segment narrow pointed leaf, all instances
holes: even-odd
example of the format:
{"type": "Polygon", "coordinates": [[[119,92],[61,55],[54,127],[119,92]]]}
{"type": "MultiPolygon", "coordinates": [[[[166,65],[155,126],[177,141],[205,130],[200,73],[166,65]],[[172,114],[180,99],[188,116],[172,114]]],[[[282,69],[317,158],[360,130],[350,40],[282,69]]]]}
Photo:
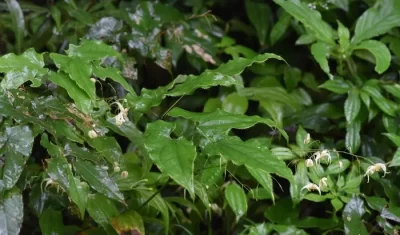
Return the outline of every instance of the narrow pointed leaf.
{"type": "Polygon", "coordinates": [[[314,43],[311,47],[311,52],[315,60],[317,61],[321,68],[329,77],[331,80],[333,77],[333,76],[330,72],[330,70],[328,60],[329,54],[330,56],[331,45],[321,42],[316,42],[318,43],[314,43]]]}
{"type": "Polygon", "coordinates": [[[344,107],[344,109],[346,120],[349,123],[353,122],[354,120],[357,116],[360,110],[361,106],[361,101],[358,90],[354,89],[350,91],[348,97],[345,102],[344,107]]]}
{"type": "Polygon", "coordinates": [[[238,218],[239,218],[246,214],[248,208],[246,195],[242,188],[238,185],[235,183],[228,185],[225,190],[225,197],[229,205],[232,209],[237,217],[238,218]]]}

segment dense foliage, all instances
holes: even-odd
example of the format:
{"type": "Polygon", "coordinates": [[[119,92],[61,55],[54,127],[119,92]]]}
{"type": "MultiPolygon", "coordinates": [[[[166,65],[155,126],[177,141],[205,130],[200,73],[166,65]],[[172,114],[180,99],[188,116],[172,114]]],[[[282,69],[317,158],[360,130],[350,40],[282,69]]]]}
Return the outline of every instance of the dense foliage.
{"type": "Polygon", "coordinates": [[[0,36],[0,234],[308,234],[398,234],[400,218],[400,184],[396,179],[400,162],[400,85],[399,81],[400,55],[400,0],[257,0],[89,1],[80,0],[50,1],[27,1],[7,0],[1,5],[0,36]]]}

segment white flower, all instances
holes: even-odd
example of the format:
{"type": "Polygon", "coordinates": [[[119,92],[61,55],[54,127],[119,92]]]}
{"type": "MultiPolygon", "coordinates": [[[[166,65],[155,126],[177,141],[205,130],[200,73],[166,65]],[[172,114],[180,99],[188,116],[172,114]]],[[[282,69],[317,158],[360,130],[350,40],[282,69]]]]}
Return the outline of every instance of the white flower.
{"type": "Polygon", "coordinates": [[[128,172],[126,171],[122,171],[121,174],[122,179],[123,178],[127,178],[128,176],[128,172]]]}
{"type": "Polygon", "coordinates": [[[115,117],[115,123],[119,128],[124,122],[129,121],[127,114],[128,114],[128,108],[124,108],[119,102],[115,102],[115,104],[117,104],[119,111],[119,112],[115,117]]]}
{"type": "Polygon", "coordinates": [[[315,184],[311,183],[308,183],[308,184],[304,186],[301,190],[307,189],[308,191],[317,190],[321,196],[321,191],[319,186],[315,184]]]}
{"type": "Polygon", "coordinates": [[[331,156],[328,150],[327,149],[320,151],[316,152],[311,156],[314,157],[316,164],[319,164],[321,159],[325,159],[326,157],[328,160],[329,165],[331,162],[331,156]]]}
{"type": "Polygon", "coordinates": [[[88,136],[92,139],[99,137],[98,136],[97,132],[93,130],[91,130],[88,132],[88,136]]]}
{"type": "Polygon", "coordinates": [[[311,139],[310,135],[308,132],[304,140],[304,144],[309,144],[311,139]]]}
{"type": "Polygon", "coordinates": [[[377,163],[368,167],[366,172],[364,176],[364,177],[367,176],[367,181],[369,184],[369,176],[375,173],[376,172],[382,171],[384,172],[384,176],[385,176],[387,172],[386,167],[386,165],[382,163],[377,163]]]}
{"type": "Polygon", "coordinates": [[[306,163],[306,167],[312,167],[314,164],[312,160],[313,159],[308,159],[304,162],[306,163]]]}
{"type": "Polygon", "coordinates": [[[339,164],[339,168],[342,168],[343,167],[343,163],[344,162],[340,161],[337,163],[339,164]]]}
{"type": "Polygon", "coordinates": [[[322,188],[323,187],[327,187],[328,186],[327,182],[327,178],[325,177],[324,177],[319,181],[319,187],[322,188]]]}

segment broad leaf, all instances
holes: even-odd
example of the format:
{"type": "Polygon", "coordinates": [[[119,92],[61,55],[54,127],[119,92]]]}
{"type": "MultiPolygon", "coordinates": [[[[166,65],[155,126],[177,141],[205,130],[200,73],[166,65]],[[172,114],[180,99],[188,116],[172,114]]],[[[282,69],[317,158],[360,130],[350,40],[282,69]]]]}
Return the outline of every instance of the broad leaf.
{"type": "Polygon", "coordinates": [[[86,61],[100,60],[105,58],[106,57],[120,57],[120,54],[111,46],[107,45],[100,41],[89,40],[85,40],[78,45],[74,45],[70,44],[68,49],[67,52],[69,56],[74,57],[74,56],[79,57],[86,61]]]}
{"type": "Polygon", "coordinates": [[[332,80],[329,80],[319,86],[319,88],[323,88],[327,90],[331,91],[338,94],[344,94],[348,92],[351,88],[352,87],[351,83],[342,79],[336,79],[332,80]]]}
{"type": "Polygon", "coordinates": [[[281,7],[296,19],[303,23],[305,27],[307,27],[319,40],[327,43],[333,45],[335,44],[334,40],[333,31],[329,24],[322,20],[321,14],[317,11],[309,8],[306,3],[302,2],[299,0],[293,0],[289,1],[283,0],[274,0],[274,2],[281,6],[281,7]]]}
{"type": "Polygon", "coordinates": [[[249,0],[245,1],[245,6],[247,14],[248,17],[251,23],[256,30],[260,45],[264,45],[266,40],[269,25],[269,21],[271,13],[271,10],[268,4],[252,0],[249,0]]]}
{"type": "Polygon", "coordinates": [[[238,185],[236,183],[232,183],[227,186],[225,190],[225,197],[230,207],[231,207],[235,214],[237,219],[241,217],[246,214],[248,206],[247,205],[247,200],[246,195],[242,188],[238,185]]]}
{"type": "Polygon", "coordinates": [[[43,235],[61,234],[64,233],[65,229],[64,227],[62,215],[60,211],[56,211],[51,209],[45,209],[40,216],[39,221],[41,231],[43,235]]]}
{"type": "Polygon", "coordinates": [[[348,97],[345,102],[344,107],[344,109],[346,120],[348,123],[352,123],[357,116],[360,110],[361,106],[361,100],[359,95],[359,91],[356,89],[354,89],[350,91],[348,97]]]}
{"type": "Polygon", "coordinates": [[[132,234],[145,234],[145,230],[143,221],[141,215],[136,212],[131,210],[123,213],[111,219],[111,223],[113,227],[118,233],[119,234],[131,233],[132,234]]]}
{"type": "Polygon", "coordinates": [[[267,173],[273,173],[278,175],[287,179],[291,182],[293,182],[293,176],[291,170],[286,166],[285,162],[277,159],[270,151],[263,148],[256,146],[249,142],[243,142],[237,137],[228,137],[222,138],[214,142],[211,142],[206,145],[204,149],[205,153],[209,155],[218,155],[222,157],[227,160],[231,160],[234,164],[239,165],[244,165],[247,167],[254,169],[258,169],[267,173]]]}
{"type": "Polygon", "coordinates": [[[0,201],[0,234],[11,235],[16,235],[20,234],[21,227],[23,222],[24,210],[23,199],[21,194],[18,190],[14,189],[15,190],[8,191],[0,201]]]}
{"type": "Polygon", "coordinates": [[[103,80],[104,80],[107,78],[109,78],[120,84],[124,89],[128,91],[132,94],[136,94],[132,87],[129,84],[120,74],[119,70],[115,68],[109,67],[93,66],[93,74],[103,80]]]}
{"type": "Polygon", "coordinates": [[[119,190],[117,184],[109,177],[107,172],[99,166],[97,166],[89,162],[78,159],[74,165],[76,172],[82,176],[82,178],[86,180],[92,188],[108,197],[122,202],[124,198],[123,194],[119,190]]]}
{"type": "Polygon", "coordinates": [[[170,123],[161,121],[157,121],[152,123],[148,124],[145,134],[145,147],[148,152],[150,157],[163,173],[168,175],[178,183],[186,188],[192,196],[194,193],[194,181],[193,177],[194,165],[194,161],[196,157],[196,150],[193,143],[181,137],[177,139],[173,139],[169,136],[175,127],[170,123]]]}
{"type": "Polygon", "coordinates": [[[279,17],[278,21],[275,24],[272,28],[270,34],[270,43],[273,45],[286,33],[292,19],[291,14],[290,16],[287,12],[283,12],[279,17]]]}
{"type": "Polygon", "coordinates": [[[360,132],[361,126],[361,122],[358,120],[354,120],[352,123],[348,124],[347,124],[345,141],[346,147],[347,148],[349,152],[353,154],[357,152],[360,146],[361,142],[360,132]]]}
{"type": "Polygon", "coordinates": [[[16,50],[16,52],[20,53],[21,52],[23,48],[23,44],[25,33],[25,21],[24,17],[23,12],[19,3],[17,0],[6,0],[7,6],[8,9],[11,15],[12,25],[12,29],[14,30],[15,36],[16,46],[15,44],[16,50]]]}
{"type": "Polygon", "coordinates": [[[302,189],[309,181],[307,174],[307,168],[304,161],[300,161],[297,165],[296,168],[296,172],[294,176],[294,180],[290,185],[290,192],[292,200],[294,205],[297,205],[303,198],[307,193],[307,190],[302,190],[302,189]]]}
{"type": "Polygon", "coordinates": [[[100,194],[96,194],[92,195],[88,195],[88,205],[87,209],[89,214],[93,219],[93,220],[101,226],[107,231],[112,234],[115,234],[115,230],[110,225],[112,217],[114,217],[120,214],[118,210],[113,201],[108,198],[107,197],[100,194]]]}
{"type": "Polygon", "coordinates": [[[314,43],[311,47],[311,52],[314,58],[319,64],[322,70],[328,75],[330,79],[333,79],[333,76],[330,72],[329,64],[328,62],[328,58],[330,54],[331,48],[332,46],[326,43],[322,42],[316,42],[318,43],[314,43]]]}
{"type": "Polygon", "coordinates": [[[271,175],[268,173],[259,169],[255,169],[248,167],[247,168],[249,172],[266,191],[269,195],[271,197],[272,201],[275,201],[275,199],[273,191],[273,183],[271,175]]]}
{"type": "Polygon", "coordinates": [[[344,229],[345,234],[353,235],[351,234],[367,235],[368,233],[363,221],[362,217],[365,213],[364,204],[363,200],[359,197],[353,197],[346,205],[344,209],[342,217],[344,222],[344,229]]]}
{"type": "Polygon", "coordinates": [[[383,0],[381,1],[377,1],[375,5],[363,13],[358,19],[355,28],[355,33],[352,39],[352,44],[355,45],[361,42],[361,41],[375,37],[385,33],[392,29],[392,28],[400,26],[400,2],[396,0],[383,0]]]}
{"type": "Polygon", "coordinates": [[[245,88],[241,89],[239,94],[243,96],[245,96],[252,100],[260,100],[258,101],[267,100],[271,100],[285,104],[295,110],[299,108],[300,106],[300,102],[298,101],[293,97],[289,94],[288,94],[286,90],[281,87],[259,87],[255,88],[249,87],[251,88],[245,88]]]}
{"type": "Polygon", "coordinates": [[[400,147],[399,147],[394,154],[394,155],[390,164],[391,167],[396,166],[400,166],[400,147]]]}
{"type": "Polygon", "coordinates": [[[389,50],[384,43],[378,41],[372,40],[368,40],[362,42],[355,47],[354,50],[363,49],[367,50],[373,54],[375,58],[375,64],[376,62],[375,71],[380,74],[384,72],[389,68],[391,59],[390,51],[389,50]]]}
{"type": "Polygon", "coordinates": [[[399,109],[399,105],[390,100],[386,99],[381,93],[379,88],[375,86],[365,85],[367,86],[363,86],[362,91],[363,91],[369,95],[380,109],[385,113],[390,116],[396,116],[396,114],[399,109]]]}

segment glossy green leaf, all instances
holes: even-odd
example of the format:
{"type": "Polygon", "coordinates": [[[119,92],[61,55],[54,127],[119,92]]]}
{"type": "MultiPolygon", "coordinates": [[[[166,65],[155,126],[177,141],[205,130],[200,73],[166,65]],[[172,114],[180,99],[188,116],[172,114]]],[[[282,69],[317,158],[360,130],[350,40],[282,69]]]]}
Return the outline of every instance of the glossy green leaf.
{"type": "Polygon", "coordinates": [[[350,33],[348,28],[343,25],[339,20],[338,22],[338,31],[339,43],[341,47],[343,53],[346,54],[349,48],[350,44],[350,33]]]}
{"type": "Polygon", "coordinates": [[[61,31],[61,13],[58,7],[54,6],[52,6],[51,9],[51,15],[56,24],[56,27],[58,31],[61,31]]]}
{"type": "Polygon", "coordinates": [[[395,134],[389,133],[384,133],[382,134],[386,136],[398,147],[400,147],[400,136],[395,134]]]}
{"type": "Polygon", "coordinates": [[[135,234],[145,234],[145,230],[143,221],[141,215],[136,212],[131,210],[123,213],[115,217],[111,218],[111,223],[114,229],[120,234],[130,233],[135,234]]]}
{"type": "Polygon", "coordinates": [[[127,91],[128,91],[133,94],[136,94],[132,87],[129,84],[120,74],[118,69],[111,67],[105,67],[97,66],[93,66],[93,74],[103,80],[104,80],[107,78],[109,78],[117,82],[127,91]]]}
{"type": "Polygon", "coordinates": [[[387,32],[393,28],[400,26],[400,6],[398,1],[394,0],[385,0],[376,2],[374,6],[365,11],[358,19],[355,27],[355,31],[354,35],[352,39],[352,44],[357,44],[365,40],[378,36],[387,32]]]}
{"type": "Polygon", "coordinates": [[[69,78],[66,74],[62,73],[57,73],[51,72],[53,73],[49,73],[48,79],[58,85],[64,88],[68,93],[70,97],[74,100],[76,105],[78,109],[85,113],[89,113],[91,109],[92,105],[92,102],[88,95],[79,87],[77,85],[73,80],[69,79],[69,78]]]}
{"type": "Polygon", "coordinates": [[[296,155],[289,148],[283,147],[275,147],[271,149],[272,154],[277,158],[280,160],[292,160],[296,158],[296,155]]]}
{"type": "Polygon", "coordinates": [[[301,70],[297,68],[287,67],[285,67],[284,72],[284,79],[286,87],[288,90],[290,92],[297,87],[299,81],[300,81],[302,74],[301,70]]]}
{"type": "Polygon", "coordinates": [[[373,54],[375,58],[375,62],[376,66],[375,67],[375,71],[381,74],[387,70],[389,68],[391,59],[390,51],[389,50],[384,43],[374,40],[368,40],[360,43],[353,49],[356,50],[362,49],[367,50],[373,54]]]}
{"type": "Polygon", "coordinates": [[[225,197],[229,205],[232,209],[236,215],[237,219],[241,217],[246,214],[248,208],[246,195],[244,191],[240,186],[235,183],[233,183],[228,185],[225,189],[225,197]]]}
{"type": "Polygon", "coordinates": [[[241,96],[237,93],[231,93],[224,98],[222,102],[222,110],[229,113],[236,114],[245,114],[248,108],[248,101],[246,97],[241,96]]]}
{"type": "Polygon", "coordinates": [[[23,199],[21,194],[18,190],[14,189],[7,192],[1,200],[0,198],[0,234],[12,235],[16,235],[20,234],[24,214],[24,210],[23,199]]]}
{"type": "Polygon", "coordinates": [[[285,162],[277,159],[269,150],[261,148],[255,146],[249,142],[243,142],[237,137],[232,136],[219,139],[214,142],[211,142],[206,145],[204,150],[206,154],[211,155],[218,155],[222,157],[227,160],[231,160],[235,164],[240,165],[244,165],[250,168],[254,169],[258,169],[267,173],[273,173],[278,175],[287,179],[291,182],[293,182],[293,176],[291,170],[286,166],[285,162]]]}
{"type": "Polygon", "coordinates": [[[378,107],[385,113],[390,116],[395,116],[399,108],[398,104],[397,104],[392,101],[387,99],[383,96],[378,88],[374,86],[366,85],[367,86],[363,86],[362,90],[370,96],[378,107]]]}
{"type": "Polygon", "coordinates": [[[341,160],[334,161],[328,166],[326,170],[326,174],[330,175],[333,174],[339,174],[343,172],[349,167],[351,162],[349,160],[345,159],[339,159],[341,160]],[[338,162],[340,161],[341,163],[338,162]]]}
{"type": "Polygon", "coordinates": [[[368,197],[365,197],[366,201],[371,208],[378,211],[378,212],[382,212],[383,208],[385,208],[387,205],[386,199],[384,198],[372,196],[368,197]]]}
{"type": "Polygon", "coordinates": [[[121,55],[111,46],[107,45],[100,41],[88,40],[84,41],[78,45],[74,45],[70,44],[68,51],[67,49],[68,56],[75,57],[79,57],[86,61],[100,60],[105,58],[106,57],[118,57],[121,55]]]}
{"type": "Polygon", "coordinates": [[[74,167],[77,173],[82,176],[82,178],[86,180],[92,188],[108,197],[122,202],[124,198],[123,194],[119,190],[117,184],[109,177],[107,172],[99,166],[97,166],[89,162],[78,159],[74,165],[74,167]]]}
{"type": "Polygon", "coordinates": [[[25,21],[22,9],[19,2],[15,0],[6,0],[7,6],[8,9],[11,15],[11,17],[13,28],[15,34],[16,46],[15,44],[16,50],[16,52],[19,53],[22,51],[25,33],[25,21]]]}
{"type": "Polygon", "coordinates": [[[400,166],[400,148],[397,148],[396,152],[395,152],[391,162],[389,166],[391,167],[396,166],[400,166]]]}
{"type": "Polygon", "coordinates": [[[183,109],[177,107],[171,110],[167,115],[174,117],[182,117],[196,122],[199,128],[207,133],[214,133],[227,132],[232,129],[246,129],[258,123],[262,123],[273,127],[273,123],[270,119],[262,118],[258,116],[248,116],[240,114],[236,114],[225,112],[219,109],[213,112],[205,113],[190,112],[183,109]]]}
{"type": "Polygon", "coordinates": [[[194,161],[196,157],[196,150],[194,145],[189,141],[181,137],[177,139],[172,139],[170,135],[174,128],[173,124],[161,121],[157,121],[147,125],[145,136],[145,147],[148,152],[150,157],[163,173],[168,175],[178,183],[186,188],[192,196],[194,193],[194,181],[193,177],[194,165],[194,161]]]}
{"type": "Polygon", "coordinates": [[[307,4],[298,0],[289,1],[281,0],[275,0],[273,1],[282,7],[282,8],[296,19],[298,20],[313,33],[315,37],[322,41],[327,43],[333,45],[335,44],[334,40],[333,31],[329,24],[328,24],[322,19],[321,15],[318,11],[310,9],[307,4]]]}
{"type": "Polygon", "coordinates": [[[290,96],[286,90],[280,87],[251,87],[249,88],[245,88],[241,89],[239,94],[243,96],[245,96],[252,100],[260,100],[258,101],[267,100],[271,100],[282,103],[287,105],[293,109],[298,109],[300,105],[299,102],[294,97],[290,96]]]}
{"type": "Polygon", "coordinates": [[[331,49],[331,45],[328,44],[323,42],[318,42],[311,45],[311,53],[316,61],[317,61],[323,71],[328,75],[330,79],[333,79],[333,75],[330,72],[330,70],[328,60],[330,53],[331,49]]]}
{"type": "Polygon", "coordinates": [[[217,110],[217,109],[221,109],[222,102],[221,101],[219,98],[209,98],[206,103],[205,103],[203,108],[203,112],[213,112],[217,110]]]}
{"type": "Polygon", "coordinates": [[[344,111],[346,119],[346,120],[348,123],[352,123],[354,121],[358,114],[360,110],[361,106],[361,100],[359,95],[359,91],[356,89],[352,89],[349,93],[348,97],[345,102],[344,107],[344,111]]]}
{"type": "Polygon", "coordinates": [[[280,40],[285,33],[286,33],[292,19],[291,14],[290,16],[287,12],[283,12],[279,17],[278,20],[272,28],[270,34],[270,41],[271,45],[273,45],[280,40]]]}
{"type": "Polygon", "coordinates": [[[400,84],[396,84],[397,83],[393,84],[387,85],[382,85],[383,88],[388,92],[394,96],[398,98],[400,98],[400,84]]]}
{"type": "Polygon", "coordinates": [[[264,3],[252,0],[247,0],[249,1],[245,1],[245,6],[247,14],[248,19],[249,18],[250,22],[256,30],[260,45],[264,45],[266,40],[269,25],[269,21],[271,13],[271,9],[270,9],[269,5],[268,5],[264,3]]]}
{"type": "Polygon", "coordinates": [[[290,192],[293,204],[296,205],[300,202],[303,197],[307,194],[307,190],[302,190],[302,189],[309,181],[307,174],[307,168],[304,161],[300,161],[297,165],[296,168],[296,172],[294,176],[294,180],[290,185],[290,192]]]}
{"type": "Polygon", "coordinates": [[[271,175],[268,173],[259,169],[255,169],[248,167],[247,166],[248,171],[267,192],[270,197],[274,202],[275,200],[273,189],[273,183],[271,175]]]}
{"type": "Polygon", "coordinates": [[[398,207],[391,207],[387,208],[383,208],[381,215],[382,217],[398,223],[400,223],[400,208],[398,207]]]}
{"type": "Polygon", "coordinates": [[[368,233],[366,228],[363,222],[362,216],[364,215],[365,211],[364,207],[364,203],[362,199],[358,197],[353,197],[346,205],[344,209],[342,217],[343,217],[345,234],[354,234],[367,235],[368,233]]]}
{"type": "Polygon", "coordinates": [[[331,91],[338,94],[344,94],[348,92],[351,88],[352,86],[349,82],[342,79],[336,79],[332,80],[329,80],[319,86],[319,88],[323,88],[327,90],[331,91]]]}
{"type": "Polygon", "coordinates": [[[264,213],[265,217],[270,221],[277,224],[283,224],[288,225],[295,224],[297,220],[298,222],[299,211],[299,207],[294,205],[293,204],[290,198],[291,197],[286,197],[279,200],[273,205],[267,208],[264,213]]]}
{"type": "Polygon", "coordinates": [[[89,214],[93,219],[94,221],[103,227],[106,231],[115,233],[115,230],[111,227],[110,223],[112,218],[120,214],[118,210],[113,201],[108,198],[107,197],[100,194],[92,194],[88,196],[88,203],[87,210],[89,214]]]}
{"type": "Polygon", "coordinates": [[[361,124],[359,120],[356,120],[349,124],[347,124],[345,141],[346,147],[347,148],[349,152],[353,154],[357,152],[360,146],[361,142],[360,132],[361,128],[361,124]]]}
{"type": "Polygon", "coordinates": [[[50,209],[45,209],[40,216],[39,221],[41,231],[43,235],[62,234],[64,233],[65,229],[61,212],[50,209]]]}

